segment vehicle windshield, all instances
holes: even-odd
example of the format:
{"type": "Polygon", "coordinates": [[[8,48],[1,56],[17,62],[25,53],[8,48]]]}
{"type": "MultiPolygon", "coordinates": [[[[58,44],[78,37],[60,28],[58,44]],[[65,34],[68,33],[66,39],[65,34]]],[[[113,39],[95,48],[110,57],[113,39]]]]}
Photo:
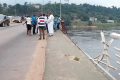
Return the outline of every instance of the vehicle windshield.
{"type": "Polygon", "coordinates": [[[0,15],[0,20],[4,19],[4,15],[0,15]]]}

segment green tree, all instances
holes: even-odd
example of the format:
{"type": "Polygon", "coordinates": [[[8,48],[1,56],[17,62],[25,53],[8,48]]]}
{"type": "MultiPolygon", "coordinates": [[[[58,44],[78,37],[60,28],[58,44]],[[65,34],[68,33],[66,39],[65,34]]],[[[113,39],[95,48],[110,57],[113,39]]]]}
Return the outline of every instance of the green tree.
{"type": "Polygon", "coordinates": [[[2,14],[3,8],[2,9],[2,4],[0,4],[0,14],[2,14]]]}
{"type": "Polygon", "coordinates": [[[6,8],[7,8],[7,4],[5,3],[3,3],[3,7],[6,8]]]}

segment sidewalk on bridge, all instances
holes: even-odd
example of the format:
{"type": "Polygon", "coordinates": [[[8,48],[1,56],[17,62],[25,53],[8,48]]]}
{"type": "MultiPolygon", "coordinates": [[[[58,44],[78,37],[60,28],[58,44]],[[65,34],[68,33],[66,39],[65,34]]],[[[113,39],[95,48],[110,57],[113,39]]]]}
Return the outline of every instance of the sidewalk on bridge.
{"type": "Polygon", "coordinates": [[[56,31],[54,36],[48,38],[47,41],[46,58],[45,69],[44,80],[108,80],[106,76],[98,70],[95,66],[85,55],[82,51],[75,46],[69,38],[60,31],[56,31]],[[81,59],[78,61],[72,60],[73,56],[75,56],[79,58],[81,59]]]}
{"type": "MultiPolygon", "coordinates": [[[[33,58],[32,63],[28,72],[27,71],[26,79],[24,80],[43,80],[44,72],[45,68],[44,70],[45,66],[45,54],[47,43],[46,39],[44,40],[40,40],[39,39],[38,44],[35,51],[33,58]]],[[[46,37],[47,39],[47,36],[46,37]]]]}

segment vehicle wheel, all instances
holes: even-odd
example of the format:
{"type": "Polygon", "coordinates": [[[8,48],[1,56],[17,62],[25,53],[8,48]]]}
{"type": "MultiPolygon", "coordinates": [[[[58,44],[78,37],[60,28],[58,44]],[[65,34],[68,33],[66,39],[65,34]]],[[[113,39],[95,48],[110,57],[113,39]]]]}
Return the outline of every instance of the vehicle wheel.
{"type": "Polygon", "coordinates": [[[7,26],[10,26],[9,22],[8,24],[7,22],[7,26]]]}
{"type": "Polygon", "coordinates": [[[5,27],[5,23],[2,23],[2,27],[5,27]]]}

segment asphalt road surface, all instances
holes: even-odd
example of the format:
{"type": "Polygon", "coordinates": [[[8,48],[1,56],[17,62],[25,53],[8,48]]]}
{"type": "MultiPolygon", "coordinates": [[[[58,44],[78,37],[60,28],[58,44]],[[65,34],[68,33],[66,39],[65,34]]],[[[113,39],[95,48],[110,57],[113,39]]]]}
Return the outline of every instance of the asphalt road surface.
{"type": "Polygon", "coordinates": [[[22,25],[18,26],[15,26],[10,28],[0,29],[0,80],[24,80],[25,76],[24,76],[28,70],[29,67],[27,67],[31,64],[33,56],[36,46],[38,42],[38,35],[32,36],[27,36],[26,33],[26,27],[22,25]]]}

